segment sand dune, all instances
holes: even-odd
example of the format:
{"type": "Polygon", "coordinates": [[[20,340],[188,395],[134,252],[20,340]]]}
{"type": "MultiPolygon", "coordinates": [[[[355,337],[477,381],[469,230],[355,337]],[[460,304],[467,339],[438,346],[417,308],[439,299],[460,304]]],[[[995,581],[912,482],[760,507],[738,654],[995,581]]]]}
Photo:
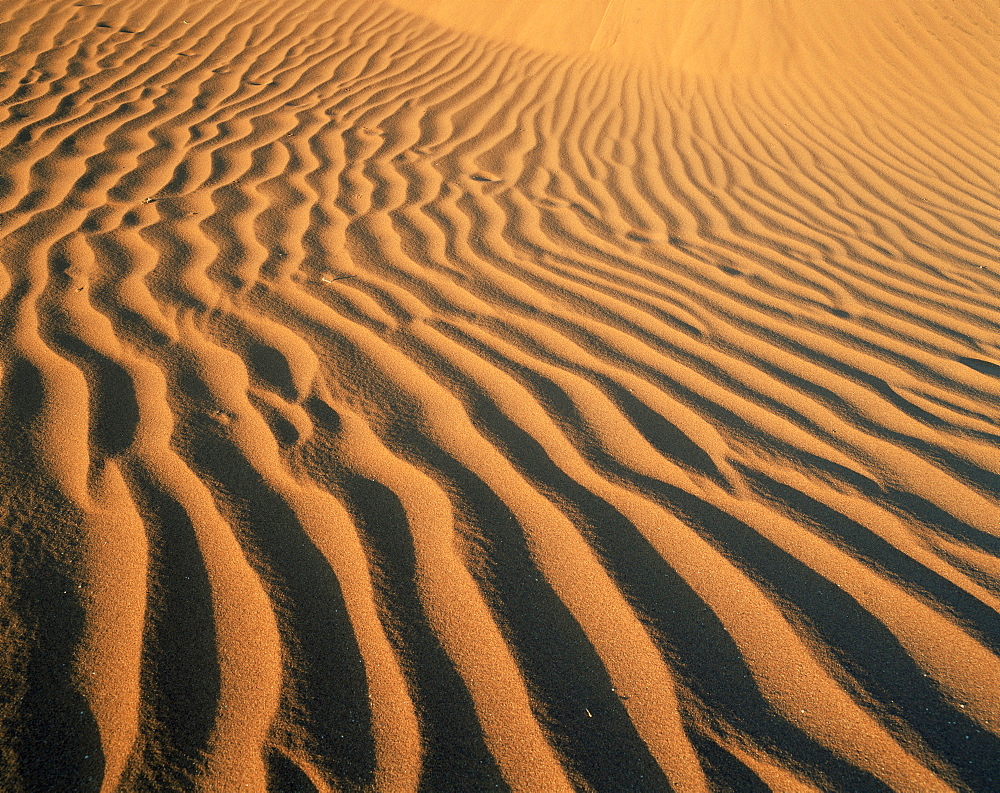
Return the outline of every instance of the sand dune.
{"type": "Polygon", "coordinates": [[[1000,249],[997,15],[987,2],[536,2],[265,0],[9,0],[0,7],[0,561],[0,788],[4,791],[799,791],[990,791],[1000,786],[1000,249]]]}

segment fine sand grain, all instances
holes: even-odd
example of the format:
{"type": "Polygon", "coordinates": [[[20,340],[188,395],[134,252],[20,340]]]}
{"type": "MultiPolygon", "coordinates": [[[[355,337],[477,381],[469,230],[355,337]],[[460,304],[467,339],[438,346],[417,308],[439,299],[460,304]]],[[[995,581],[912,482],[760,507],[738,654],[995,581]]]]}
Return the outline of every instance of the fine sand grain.
{"type": "Polygon", "coordinates": [[[0,5],[0,789],[5,793],[148,791],[623,791],[996,791],[1000,786],[1000,61],[997,5],[991,0],[87,0],[4,0],[0,5]]]}

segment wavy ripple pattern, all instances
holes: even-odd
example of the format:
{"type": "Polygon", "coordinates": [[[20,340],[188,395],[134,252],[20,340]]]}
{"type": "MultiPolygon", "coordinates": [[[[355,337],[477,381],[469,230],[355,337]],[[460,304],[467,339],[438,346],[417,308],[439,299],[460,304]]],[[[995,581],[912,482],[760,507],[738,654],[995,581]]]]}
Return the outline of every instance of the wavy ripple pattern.
{"type": "Polygon", "coordinates": [[[8,791],[457,791],[992,790],[1000,776],[1000,358],[997,71],[989,8],[963,0],[945,21],[932,3],[910,4],[846,56],[820,46],[748,74],[697,59],[542,53],[450,29],[379,2],[8,1],[0,11],[0,561],[0,787],[8,791]]]}

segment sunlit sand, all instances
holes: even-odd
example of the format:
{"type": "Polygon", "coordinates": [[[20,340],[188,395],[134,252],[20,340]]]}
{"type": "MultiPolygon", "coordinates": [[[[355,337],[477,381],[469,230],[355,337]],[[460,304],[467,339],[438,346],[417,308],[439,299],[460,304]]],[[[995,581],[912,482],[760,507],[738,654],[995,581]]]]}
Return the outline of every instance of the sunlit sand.
{"type": "Polygon", "coordinates": [[[714,791],[991,791],[1000,783],[1000,337],[997,8],[974,0],[622,2],[419,0],[6,0],[0,9],[0,784],[5,791],[714,791]]]}

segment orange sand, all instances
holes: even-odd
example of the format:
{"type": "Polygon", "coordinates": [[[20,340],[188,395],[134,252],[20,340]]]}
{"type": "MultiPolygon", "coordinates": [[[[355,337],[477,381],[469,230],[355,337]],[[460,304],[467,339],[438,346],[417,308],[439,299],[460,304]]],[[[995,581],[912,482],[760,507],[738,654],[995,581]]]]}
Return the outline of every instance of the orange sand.
{"type": "Polygon", "coordinates": [[[0,791],[472,791],[994,791],[1000,788],[1000,145],[1000,27],[995,4],[979,0],[642,0],[81,0],[4,0],[0,15],[0,791]]]}

